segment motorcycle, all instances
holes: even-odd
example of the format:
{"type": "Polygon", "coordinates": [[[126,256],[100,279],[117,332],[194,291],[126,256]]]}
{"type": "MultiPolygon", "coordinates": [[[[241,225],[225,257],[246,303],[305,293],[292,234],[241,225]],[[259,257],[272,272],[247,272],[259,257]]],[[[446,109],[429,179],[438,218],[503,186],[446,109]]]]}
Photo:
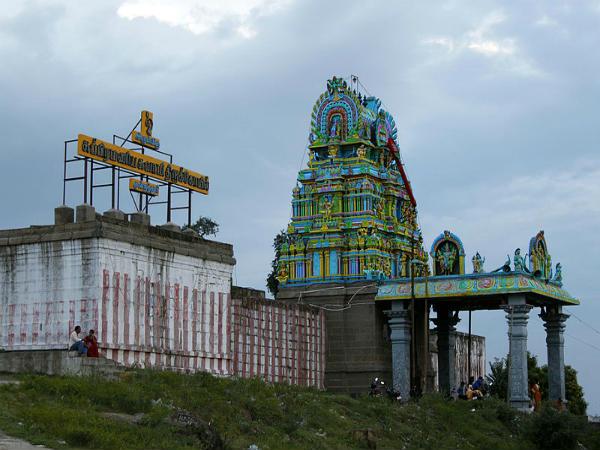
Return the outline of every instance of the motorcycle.
{"type": "Polygon", "coordinates": [[[402,401],[402,398],[399,392],[396,391],[391,387],[386,386],[384,381],[377,377],[372,380],[369,393],[369,396],[374,397],[386,397],[394,401],[402,401]]]}

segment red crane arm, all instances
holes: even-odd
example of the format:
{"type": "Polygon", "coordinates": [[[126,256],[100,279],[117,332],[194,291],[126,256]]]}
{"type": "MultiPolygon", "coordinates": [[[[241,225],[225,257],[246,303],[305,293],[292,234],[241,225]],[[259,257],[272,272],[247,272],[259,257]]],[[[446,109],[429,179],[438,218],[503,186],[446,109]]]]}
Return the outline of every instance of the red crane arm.
{"type": "Polygon", "coordinates": [[[399,150],[396,144],[392,138],[389,138],[387,142],[387,146],[395,161],[399,170],[407,192],[409,196],[412,205],[416,208],[417,204],[416,200],[413,194],[411,186],[407,176],[404,170],[403,164],[401,162],[399,158],[399,150]]]}

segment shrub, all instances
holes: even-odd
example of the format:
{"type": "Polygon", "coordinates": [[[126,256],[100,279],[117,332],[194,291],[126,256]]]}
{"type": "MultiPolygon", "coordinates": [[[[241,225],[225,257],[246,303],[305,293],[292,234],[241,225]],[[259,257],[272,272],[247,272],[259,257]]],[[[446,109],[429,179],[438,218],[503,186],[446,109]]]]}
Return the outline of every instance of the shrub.
{"type": "Polygon", "coordinates": [[[578,444],[578,436],[585,427],[585,419],[566,412],[560,412],[548,405],[545,405],[539,414],[534,414],[530,417],[525,430],[525,435],[538,449],[545,450],[568,450],[577,448],[578,444]]]}

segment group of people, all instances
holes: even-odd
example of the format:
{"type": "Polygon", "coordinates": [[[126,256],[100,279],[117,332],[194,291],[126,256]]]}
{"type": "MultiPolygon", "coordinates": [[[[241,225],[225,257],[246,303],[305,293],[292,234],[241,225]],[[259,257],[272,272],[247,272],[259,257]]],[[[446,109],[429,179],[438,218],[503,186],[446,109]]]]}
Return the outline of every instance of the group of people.
{"type": "Polygon", "coordinates": [[[98,344],[95,334],[95,332],[93,329],[89,330],[88,335],[81,339],[81,328],[78,324],[72,332],[70,336],[69,351],[76,351],[79,356],[95,357],[99,357],[98,344]]]}
{"type": "Polygon", "coordinates": [[[457,389],[455,388],[452,389],[451,395],[454,399],[471,400],[475,400],[482,399],[487,394],[488,388],[483,377],[479,376],[475,381],[473,376],[471,377],[468,384],[462,381],[460,385],[457,389]]]}

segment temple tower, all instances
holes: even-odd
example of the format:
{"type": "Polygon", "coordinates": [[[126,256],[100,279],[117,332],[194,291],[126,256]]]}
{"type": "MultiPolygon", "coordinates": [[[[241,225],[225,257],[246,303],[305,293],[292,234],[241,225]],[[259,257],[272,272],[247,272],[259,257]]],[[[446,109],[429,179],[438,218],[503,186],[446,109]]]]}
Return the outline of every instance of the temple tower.
{"type": "MultiPolygon", "coordinates": [[[[421,233],[417,224],[416,202],[399,159],[396,126],[393,117],[382,108],[380,99],[365,96],[349,88],[347,82],[334,76],[327,84],[327,90],[317,100],[312,110],[308,166],[299,172],[292,199],[292,217],[287,230],[289,239],[282,247],[278,270],[278,278],[281,287],[286,287],[328,282],[343,283],[373,279],[386,279],[409,276],[411,260],[427,261],[428,255],[423,251],[421,233]]],[[[416,272],[420,273],[426,266],[414,265],[416,272]]]]}
{"type": "Polygon", "coordinates": [[[392,382],[391,340],[398,339],[399,332],[390,330],[384,312],[388,307],[374,302],[378,284],[385,280],[428,275],[428,254],[423,250],[421,233],[417,220],[416,202],[400,160],[396,126],[393,117],[381,107],[382,102],[377,98],[360,94],[341,78],[333,77],[327,84],[327,90],[319,96],[312,110],[308,165],[300,171],[292,195],[292,216],[287,229],[286,242],[281,246],[277,274],[279,285],[278,300],[324,306],[326,317],[327,343],[325,386],[329,389],[340,392],[363,392],[373,376],[378,376],[392,382]]]}

